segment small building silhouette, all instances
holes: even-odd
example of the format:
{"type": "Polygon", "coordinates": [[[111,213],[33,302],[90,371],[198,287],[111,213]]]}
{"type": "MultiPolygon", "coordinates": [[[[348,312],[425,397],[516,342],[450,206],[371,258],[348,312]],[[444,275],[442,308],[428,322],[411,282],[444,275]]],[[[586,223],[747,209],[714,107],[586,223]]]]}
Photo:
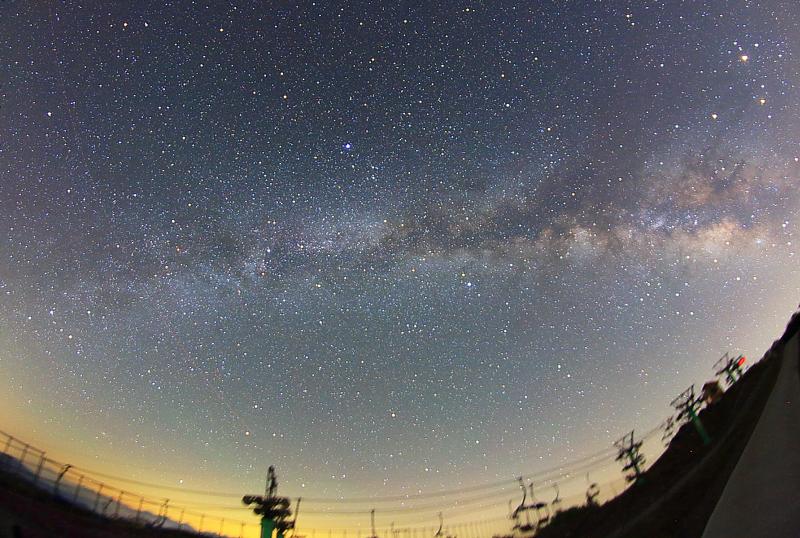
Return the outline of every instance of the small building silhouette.
{"type": "Polygon", "coordinates": [[[717,402],[722,396],[724,392],[718,380],[707,381],[703,386],[702,391],[702,399],[709,405],[717,402]]]}

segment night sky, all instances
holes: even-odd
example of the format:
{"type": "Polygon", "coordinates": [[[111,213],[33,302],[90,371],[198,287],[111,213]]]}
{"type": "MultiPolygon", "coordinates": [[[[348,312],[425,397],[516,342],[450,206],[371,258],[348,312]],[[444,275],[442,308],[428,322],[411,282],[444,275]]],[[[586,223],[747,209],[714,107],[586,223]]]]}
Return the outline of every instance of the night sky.
{"type": "Polygon", "coordinates": [[[797,256],[800,171],[800,5],[793,1],[713,1],[371,2],[26,2],[5,0],[0,12],[0,428],[74,464],[172,487],[247,493],[260,491],[268,464],[277,465],[283,495],[344,499],[438,492],[511,480],[604,451],[629,430],[649,431],[670,415],[669,402],[689,385],[713,378],[712,364],[726,352],[758,359],[781,333],[800,298],[797,256]]]}

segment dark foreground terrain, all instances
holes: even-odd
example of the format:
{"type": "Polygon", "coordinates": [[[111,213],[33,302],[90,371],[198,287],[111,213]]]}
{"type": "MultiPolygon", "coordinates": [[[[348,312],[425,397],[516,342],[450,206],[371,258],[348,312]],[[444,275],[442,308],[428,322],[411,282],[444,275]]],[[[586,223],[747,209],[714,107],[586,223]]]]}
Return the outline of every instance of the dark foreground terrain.
{"type": "Polygon", "coordinates": [[[82,508],[54,499],[51,494],[22,482],[16,477],[7,473],[0,473],[0,538],[136,538],[157,536],[168,538],[186,538],[197,535],[181,531],[151,528],[129,521],[102,517],[82,508]]]}
{"type": "MultiPolygon", "coordinates": [[[[538,538],[570,537],[581,538],[619,537],[623,538],[700,537],[758,421],[779,372],[785,344],[800,329],[800,312],[790,320],[785,332],[759,362],[755,364],[714,404],[704,409],[698,414],[713,441],[706,446],[691,423],[681,427],[662,456],[643,474],[643,478],[617,497],[601,505],[584,505],[559,512],[548,525],[534,534],[538,538]]],[[[186,532],[145,527],[129,521],[106,518],[53,498],[51,494],[28,484],[12,474],[0,472],[0,538],[135,538],[149,536],[180,537],[197,536],[186,532]]]]}
{"type": "Polygon", "coordinates": [[[693,424],[685,424],[674,437],[665,452],[643,475],[644,480],[634,484],[621,495],[600,506],[585,506],[569,509],[557,515],[549,525],[536,533],[536,538],[568,537],[583,538],[608,537],[635,538],[700,537],[759,419],[777,378],[786,343],[799,331],[800,317],[800,313],[794,315],[783,334],[761,360],[752,366],[735,385],[729,388],[718,402],[701,410],[699,417],[713,441],[706,447],[693,424]]]}

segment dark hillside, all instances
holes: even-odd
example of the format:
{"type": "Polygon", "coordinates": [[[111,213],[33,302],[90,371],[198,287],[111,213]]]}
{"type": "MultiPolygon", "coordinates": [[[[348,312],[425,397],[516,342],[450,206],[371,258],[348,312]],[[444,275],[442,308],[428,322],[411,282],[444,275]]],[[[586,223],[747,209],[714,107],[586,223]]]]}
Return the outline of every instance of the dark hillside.
{"type": "Polygon", "coordinates": [[[726,391],[720,401],[703,409],[698,415],[712,439],[711,445],[704,446],[699,434],[690,422],[682,426],[660,458],[644,474],[644,480],[632,486],[622,494],[601,506],[586,506],[566,511],[555,518],[548,527],[541,529],[536,538],[567,537],[597,538],[611,536],[623,538],[700,537],[707,522],[760,417],[777,377],[785,344],[800,329],[800,314],[794,314],[783,334],[761,360],[752,366],[737,383],[726,391]]]}
{"type": "Polygon", "coordinates": [[[54,499],[52,495],[21,480],[16,476],[3,471],[0,475],[0,538],[139,538],[150,537],[181,538],[195,536],[197,534],[174,530],[149,528],[131,521],[103,517],[59,499],[54,499]]]}

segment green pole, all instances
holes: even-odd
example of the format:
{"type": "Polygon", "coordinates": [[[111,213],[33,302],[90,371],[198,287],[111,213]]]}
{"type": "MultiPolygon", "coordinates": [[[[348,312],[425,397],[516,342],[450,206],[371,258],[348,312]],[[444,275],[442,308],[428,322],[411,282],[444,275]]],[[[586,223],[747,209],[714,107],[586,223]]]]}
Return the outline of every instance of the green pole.
{"type": "Polygon", "coordinates": [[[273,538],[273,532],[276,525],[275,521],[264,517],[261,521],[261,538],[273,538]]]}
{"type": "Polygon", "coordinates": [[[695,413],[692,408],[690,411],[690,416],[691,420],[701,437],[705,446],[709,445],[711,441],[710,437],[704,427],[700,419],[695,413]]]}

